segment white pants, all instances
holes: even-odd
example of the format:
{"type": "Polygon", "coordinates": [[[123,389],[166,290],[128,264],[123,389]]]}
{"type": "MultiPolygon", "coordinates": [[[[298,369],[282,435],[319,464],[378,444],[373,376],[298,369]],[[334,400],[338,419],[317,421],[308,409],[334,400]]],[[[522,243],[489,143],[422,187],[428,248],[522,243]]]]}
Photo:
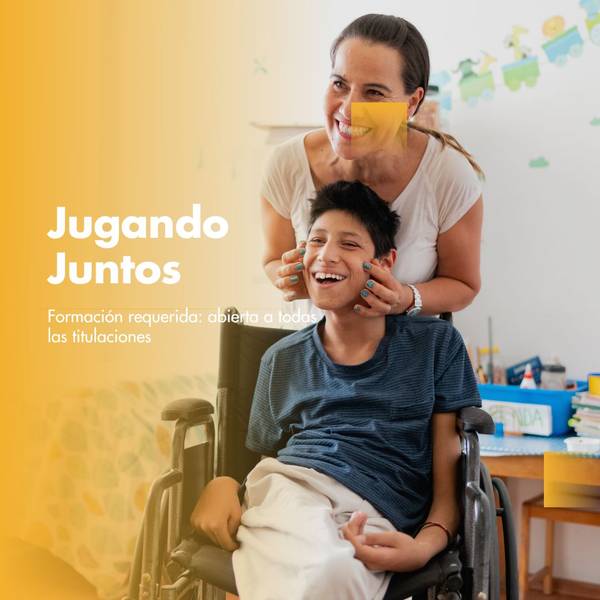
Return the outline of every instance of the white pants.
{"type": "Polygon", "coordinates": [[[392,524],[373,508],[371,504],[333,479],[312,469],[284,464],[272,458],[262,460],[249,474],[241,524],[237,536],[241,546],[233,555],[233,566],[240,600],[380,600],[384,595],[391,577],[390,573],[369,571],[361,561],[354,558],[354,547],[344,539],[339,529],[348,522],[353,512],[360,510],[368,515],[365,532],[395,531],[392,524]]]}

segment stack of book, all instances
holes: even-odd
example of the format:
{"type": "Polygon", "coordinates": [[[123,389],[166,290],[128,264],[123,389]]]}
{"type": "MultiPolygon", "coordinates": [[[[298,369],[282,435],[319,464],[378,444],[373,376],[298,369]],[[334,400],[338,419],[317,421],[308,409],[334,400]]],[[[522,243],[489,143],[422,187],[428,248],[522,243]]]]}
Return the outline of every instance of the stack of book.
{"type": "Polygon", "coordinates": [[[573,396],[572,405],[575,410],[573,417],[569,421],[569,425],[571,425],[579,436],[600,437],[600,396],[591,394],[588,392],[580,392],[573,396]]]}

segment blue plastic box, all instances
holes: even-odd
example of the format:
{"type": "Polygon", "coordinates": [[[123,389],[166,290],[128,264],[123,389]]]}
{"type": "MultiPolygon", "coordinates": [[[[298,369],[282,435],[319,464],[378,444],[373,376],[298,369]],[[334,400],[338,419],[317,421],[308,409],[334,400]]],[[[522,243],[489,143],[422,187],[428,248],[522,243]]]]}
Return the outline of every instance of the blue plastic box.
{"type": "Polygon", "coordinates": [[[482,400],[487,400],[538,405],[549,405],[551,409],[552,430],[549,435],[564,435],[570,431],[568,421],[572,414],[571,400],[575,393],[588,390],[587,381],[576,381],[577,389],[561,391],[537,389],[533,390],[521,388],[517,386],[490,384],[479,384],[478,387],[482,400]]]}

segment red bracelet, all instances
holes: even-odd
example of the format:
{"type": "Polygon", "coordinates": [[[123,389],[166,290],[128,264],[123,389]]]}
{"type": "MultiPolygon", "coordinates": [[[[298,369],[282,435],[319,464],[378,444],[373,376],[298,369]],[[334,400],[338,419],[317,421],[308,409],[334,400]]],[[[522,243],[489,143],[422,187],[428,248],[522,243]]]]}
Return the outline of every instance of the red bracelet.
{"type": "Polygon", "coordinates": [[[419,532],[427,528],[432,527],[438,527],[442,529],[445,533],[447,537],[447,546],[450,546],[453,541],[453,537],[449,530],[443,524],[436,522],[431,521],[427,521],[420,528],[419,532]]]}

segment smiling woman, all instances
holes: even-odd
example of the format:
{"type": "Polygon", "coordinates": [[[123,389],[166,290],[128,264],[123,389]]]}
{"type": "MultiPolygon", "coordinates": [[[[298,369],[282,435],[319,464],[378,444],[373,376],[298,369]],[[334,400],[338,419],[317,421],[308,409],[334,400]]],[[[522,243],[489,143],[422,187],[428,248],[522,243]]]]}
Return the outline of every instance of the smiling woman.
{"type": "Polygon", "coordinates": [[[308,298],[305,281],[298,274],[305,269],[305,246],[310,200],[324,186],[340,180],[360,182],[369,186],[401,219],[401,227],[394,240],[397,256],[389,277],[380,272],[377,263],[367,262],[373,284],[367,299],[357,296],[364,317],[392,313],[418,314],[421,305],[426,314],[460,310],[472,302],[480,287],[479,261],[482,220],[481,171],[473,159],[452,136],[419,127],[410,122],[422,103],[429,78],[429,58],[425,41],[413,25],[400,17],[371,14],[358,18],[345,28],[331,46],[331,78],[326,91],[324,107],[325,127],[288,140],[274,151],[263,179],[261,199],[266,248],[263,264],[268,276],[288,301],[308,298]]]}

